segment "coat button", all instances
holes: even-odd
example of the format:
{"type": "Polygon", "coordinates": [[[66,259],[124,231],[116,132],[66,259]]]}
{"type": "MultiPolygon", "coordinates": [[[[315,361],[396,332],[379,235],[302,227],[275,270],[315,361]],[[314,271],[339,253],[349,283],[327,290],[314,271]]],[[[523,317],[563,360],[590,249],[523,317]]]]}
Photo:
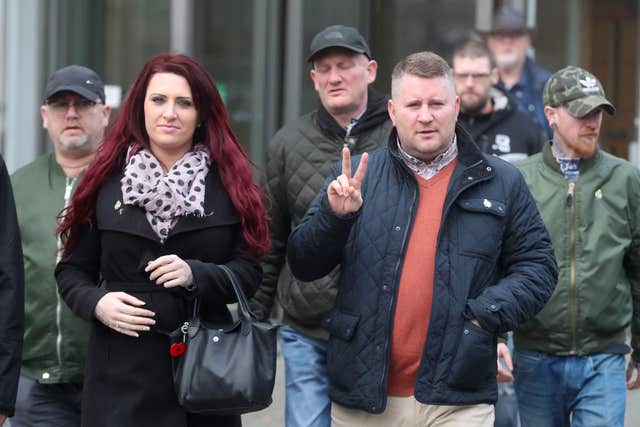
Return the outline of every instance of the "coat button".
{"type": "Polygon", "coordinates": [[[489,166],[485,169],[489,172],[493,171],[491,170],[493,169],[489,166]]]}
{"type": "Polygon", "coordinates": [[[473,181],[473,177],[472,176],[468,176],[467,179],[471,181],[472,179],[473,181]]]}
{"type": "Polygon", "coordinates": [[[491,304],[490,307],[491,310],[496,310],[497,308],[498,307],[494,304],[491,304]]]}
{"type": "Polygon", "coordinates": [[[395,231],[400,231],[401,229],[401,227],[400,226],[396,226],[395,229],[395,231]]]}
{"type": "Polygon", "coordinates": [[[47,380],[50,378],[50,374],[48,372],[44,372],[42,375],[42,379],[47,380]]]}
{"type": "Polygon", "coordinates": [[[471,332],[467,329],[464,329],[464,334],[467,335],[471,332]]]}

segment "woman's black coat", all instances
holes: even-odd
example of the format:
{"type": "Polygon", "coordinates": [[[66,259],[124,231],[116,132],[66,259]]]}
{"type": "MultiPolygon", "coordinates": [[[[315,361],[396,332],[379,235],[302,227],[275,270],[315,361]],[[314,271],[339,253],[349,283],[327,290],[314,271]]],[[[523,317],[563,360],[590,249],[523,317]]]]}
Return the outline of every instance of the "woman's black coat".
{"type": "Polygon", "coordinates": [[[240,425],[239,417],[198,417],[187,415],[179,405],[173,388],[169,340],[165,333],[177,329],[191,314],[194,294],[201,300],[201,316],[212,321],[228,321],[231,317],[226,305],[236,300],[231,284],[217,264],[226,264],[233,272],[249,297],[261,280],[261,269],[256,259],[249,254],[242,233],[240,219],[213,166],[206,179],[205,217],[188,216],[180,218],[163,244],[150,227],[142,208],[123,204],[120,182],[121,176],[111,176],[99,192],[94,223],[82,229],[76,248],[56,269],[59,292],[74,313],[92,323],[82,407],[82,425],[86,427],[117,426],[155,427],[228,426],[240,425]],[[106,327],[95,318],[94,309],[99,299],[109,291],[123,291],[145,302],[145,308],[155,312],[156,325],[148,332],[141,332],[139,338],[132,338],[106,327]],[[168,290],[149,280],[145,268],[149,261],[167,254],[176,254],[190,264],[197,290],[190,292],[181,287],[168,290]]]}

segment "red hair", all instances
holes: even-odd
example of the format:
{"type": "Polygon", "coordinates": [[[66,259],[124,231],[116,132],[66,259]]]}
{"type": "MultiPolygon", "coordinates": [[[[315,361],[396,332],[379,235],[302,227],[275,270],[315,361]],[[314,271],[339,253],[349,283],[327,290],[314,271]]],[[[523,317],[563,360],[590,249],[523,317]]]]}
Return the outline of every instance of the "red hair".
{"type": "Polygon", "coordinates": [[[208,145],[224,186],[240,216],[244,237],[252,251],[258,256],[262,256],[270,250],[270,243],[265,206],[265,195],[252,179],[251,162],[232,131],[227,113],[218,90],[210,74],[194,59],[185,55],[164,53],[153,57],[145,65],[131,87],[111,131],[107,134],[86,174],[77,187],[70,205],[64,213],[63,221],[57,231],[62,236],[67,254],[77,245],[80,224],[90,224],[95,211],[98,192],[108,177],[123,170],[128,147],[134,143],[149,148],[148,136],[145,128],[144,103],[148,83],[155,73],[171,73],[184,77],[189,84],[201,124],[195,131],[193,140],[208,145]]]}

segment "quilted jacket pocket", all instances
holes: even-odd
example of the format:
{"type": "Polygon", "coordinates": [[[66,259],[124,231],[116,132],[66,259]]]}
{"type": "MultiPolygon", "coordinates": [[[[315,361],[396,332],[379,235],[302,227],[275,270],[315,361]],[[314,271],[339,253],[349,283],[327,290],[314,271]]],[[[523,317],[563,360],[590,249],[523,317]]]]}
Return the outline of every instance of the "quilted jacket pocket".
{"type": "Polygon", "coordinates": [[[342,312],[334,309],[322,322],[322,326],[329,332],[331,336],[339,338],[345,341],[349,341],[353,336],[360,318],[360,315],[354,315],[342,312]]]}
{"type": "Polygon", "coordinates": [[[496,336],[469,321],[465,321],[456,354],[451,366],[449,381],[450,386],[462,389],[476,389],[491,380],[496,374],[496,336]]]}

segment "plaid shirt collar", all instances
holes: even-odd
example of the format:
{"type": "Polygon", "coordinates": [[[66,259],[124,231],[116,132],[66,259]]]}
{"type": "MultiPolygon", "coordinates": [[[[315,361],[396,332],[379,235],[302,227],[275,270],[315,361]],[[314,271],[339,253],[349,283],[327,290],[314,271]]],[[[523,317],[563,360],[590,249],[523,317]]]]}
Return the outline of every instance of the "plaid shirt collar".
{"type": "Polygon", "coordinates": [[[449,146],[446,151],[440,154],[428,164],[421,160],[412,156],[403,150],[399,139],[396,137],[398,149],[402,159],[409,168],[423,178],[428,180],[433,177],[442,169],[450,163],[456,158],[458,153],[457,144],[457,137],[454,132],[453,142],[449,146]]]}

